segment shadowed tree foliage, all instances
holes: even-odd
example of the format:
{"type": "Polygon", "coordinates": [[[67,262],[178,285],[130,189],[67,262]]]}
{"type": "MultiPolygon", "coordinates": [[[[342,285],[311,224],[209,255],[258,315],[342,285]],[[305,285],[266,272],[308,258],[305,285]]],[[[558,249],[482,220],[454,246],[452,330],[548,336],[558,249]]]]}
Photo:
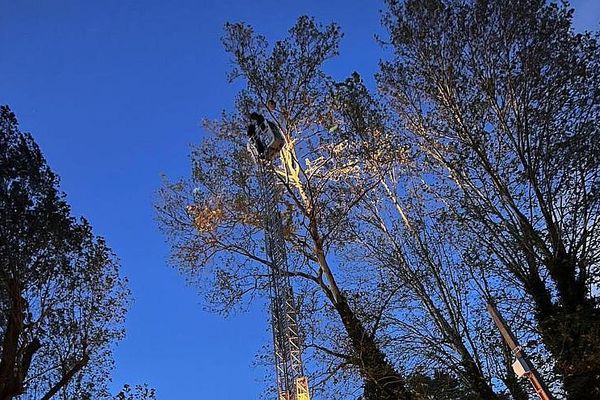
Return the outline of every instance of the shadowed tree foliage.
{"type": "Polygon", "coordinates": [[[123,336],[123,321],[128,295],[124,280],[119,277],[117,260],[102,238],[95,236],[86,220],[73,218],[64,195],[58,188],[58,177],[51,171],[31,136],[19,131],[15,115],[3,105],[0,109],[0,265],[0,392],[0,399],[93,399],[109,397],[106,386],[112,364],[111,345],[123,336]]]}
{"type": "Polygon", "coordinates": [[[146,385],[137,385],[132,388],[129,384],[125,384],[123,388],[114,398],[114,400],[156,400],[157,398],[155,389],[150,388],[146,385]]]}
{"type": "Polygon", "coordinates": [[[443,371],[435,370],[431,376],[422,373],[416,372],[411,375],[408,380],[408,384],[415,395],[415,399],[422,400],[436,399],[453,400],[479,400],[484,399],[465,390],[465,386],[458,380],[447,373],[443,371]]]}
{"type": "Polygon", "coordinates": [[[531,303],[538,331],[547,350],[552,354],[555,373],[562,378],[568,398],[576,399],[600,397],[600,311],[598,303],[600,201],[599,180],[600,145],[599,122],[600,54],[596,38],[590,34],[575,34],[572,30],[572,11],[565,5],[549,4],[541,0],[514,1],[498,0],[457,1],[451,0],[408,0],[404,2],[391,1],[384,19],[395,55],[393,60],[382,65],[379,83],[401,120],[409,138],[417,144],[424,163],[434,177],[436,193],[447,205],[447,213],[462,226],[466,235],[477,238],[481,257],[491,256],[499,274],[526,294],[531,303]]]}

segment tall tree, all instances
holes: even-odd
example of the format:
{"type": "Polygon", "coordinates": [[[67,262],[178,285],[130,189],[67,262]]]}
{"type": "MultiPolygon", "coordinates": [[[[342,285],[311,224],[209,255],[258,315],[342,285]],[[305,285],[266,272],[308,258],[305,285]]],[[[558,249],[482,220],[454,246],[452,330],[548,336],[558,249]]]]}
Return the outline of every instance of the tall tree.
{"type": "Polygon", "coordinates": [[[128,295],[124,280],[118,275],[118,262],[102,238],[95,236],[87,220],[73,218],[64,195],[58,188],[58,177],[52,172],[31,135],[20,132],[15,116],[6,105],[0,108],[0,262],[2,266],[0,270],[0,399],[86,399],[108,397],[106,386],[112,361],[111,345],[123,335],[123,321],[128,295]]]}
{"type": "Polygon", "coordinates": [[[572,12],[565,3],[558,5],[539,0],[409,0],[402,2],[391,0],[384,21],[389,31],[395,59],[382,65],[379,84],[402,120],[408,137],[416,143],[436,184],[436,190],[466,234],[478,240],[484,253],[492,254],[506,279],[515,282],[531,301],[538,330],[548,351],[553,355],[555,372],[562,378],[569,399],[600,397],[600,310],[598,302],[600,202],[600,108],[600,53],[596,37],[589,33],[577,34],[572,31],[572,12]]]}
{"type": "Polygon", "coordinates": [[[299,294],[305,301],[301,315],[313,322],[305,333],[310,347],[336,361],[323,375],[327,378],[340,369],[352,368],[365,380],[365,395],[371,399],[402,399],[410,397],[400,368],[389,361],[371,326],[372,321],[366,311],[373,296],[384,296],[388,283],[375,279],[346,279],[352,274],[336,256],[336,250],[342,250],[346,237],[349,212],[376,183],[354,181],[351,172],[357,167],[351,148],[335,134],[335,124],[328,106],[332,81],[322,70],[323,63],[337,54],[341,33],[336,25],[321,27],[310,18],[301,17],[290,31],[289,37],[268,47],[266,40],[244,24],[227,24],[224,43],[235,64],[231,77],[245,79],[246,87],[237,98],[237,112],[224,115],[221,121],[207,124],[212,137],[192,152],[193,178],[188,182],[165,183],[157,207],[160,222],[172,244],[175,263],[189,276],[205,287],[212,272],[217,304],[228,306],[248,293],[266,295],[268,267],[263,251],[255,166],[246,148],[246,126],[250,112],[261,111],[278,124],[286,143],[276,167],[281,190],[280,200],[285,221],[284,233],[292,260],[290,273],[299,294]],[[277,102],[276,110],[268,112],[267,102],[272,99],[277,102]],[[342,152],[348,157],[335,157],[342,152]]]}
{"type": "MultiPolygon", "coordinates": [[[[398,285],[397,289],[388,292],[376,316],[378,336],[394,344],[391,358],[402,356],[409,364],[426,365],[427,369],[418,371],[433,374],[435,368],[444,369],[460,380],[464,390],[482,398],[492,399],[498,398],[491,382],[491,376],[504,376],[507,369],[490,368],[487,358],[497,359],[499,355],[492,350],[497,344],[481,340],[481,332],[489,328],[488,317],[470,269],[466,267],[461,251],[468,239],[461,236],[451,220],[444,218],[443,205],[432,194],[432,189],[423,179],[417,152],[410,148],[393,127],[394,123],[389,113],[377,98],[370,93],[357,74],[343,82],[335,85],[331,109],[334,110],[338,134],[355,150],[355,157],[360,166],[357,170],[363,181],[378,182],[377,188],[366,194],[352,212],[351,219],[347,261],[364,271],[363,265],[375,266],[381,275],[398,285]]],[[[527,397],[519,385],[509,385],[515,398],[527,397]]]]}

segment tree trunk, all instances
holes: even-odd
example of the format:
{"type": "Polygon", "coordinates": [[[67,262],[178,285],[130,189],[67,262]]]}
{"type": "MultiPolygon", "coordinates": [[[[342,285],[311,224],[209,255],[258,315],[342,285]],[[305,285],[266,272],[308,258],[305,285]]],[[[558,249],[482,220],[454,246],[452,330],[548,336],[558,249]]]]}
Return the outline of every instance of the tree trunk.
{"type": "Polygon", "coordinates": [[[323,242],[318,232],[316,220],[312,217],[310,229],[311,236],[315,244],[314,253],[322,271],[328,282],[327,295],[340,317],[351,343],[353,350],[353,364],[357,367],[365,382],[364,393],[364,400],[411,400],[412,396],[406,386],[405,378],[389,363],[372,336],[368,334],[362,323],[352,310],[345,296],[340,290],[329,266],[323,248],[323,242]]]}
{"type": "Polygon", "coordinates": [[[556,359],[555,372],[562,376],[568,399],[574,400],[600,398],[600,315],[596,309],[583,309],[578,312],[568,312],[559,307],[554,315],[539,322],[540,334],[546,346],[556,359]]]}
{"type": "Polygon", "coordinates": [[[473,393],[482,399],[491,400],[497,400],[498,397],[483,376],[481,371],[469,354],[467,357],[463,356],[461,363],[464,369],[464,376],[468,381],[473,393]]]}
{"type": "Polygon", "coordinates": [[[394,367],[389,363],[372,336],[367,333],[361,322],[355,315],[347,302],[346,298],[342,294],[334,305],[340,317],[350,340],[354,351],[354,363],[358,368],[365,381],[364,396],[365,400],[410,400],[411,396],[406,387],[406,383],[404,377],[396,371],[394,367]]]}
{"type": "Polygon", "coordinates": [[[576,276],[576,263],[568,257],[558,255],[546,261],[546,266],[556,284],[559,302],[553,308],[551,313],[543,312],[538,313],[539,326],[541,336],[546,346],[556,359],[555,372],[562,376],[568,399],[572,400],[600,398],[600,311],[588,296],[587,289],[576,276]]]}
{"type": "Polygon", "coordinates": [[[23,384],[27,375],[33,356],[41,345],[38,339],[34,339],[22,348],[19,348],[19,343],[23,329],[26,306],[26,302],[21,293],[21,284],[15,279],[12,278],[7,280],[7,287],[8,301],[10,306],[7,318],[7,326],[2,339],[2,353],[0,357],[0,400],[9,400],[23,393],[23,384]]]}

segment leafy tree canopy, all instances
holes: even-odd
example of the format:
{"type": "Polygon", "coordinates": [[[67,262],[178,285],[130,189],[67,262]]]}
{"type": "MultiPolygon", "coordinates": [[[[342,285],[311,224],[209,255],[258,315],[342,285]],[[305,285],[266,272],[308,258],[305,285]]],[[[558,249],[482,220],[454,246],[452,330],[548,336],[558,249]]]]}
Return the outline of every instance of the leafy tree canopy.
{"type": "Polygon", "coordinates": [[[5,105],[0,110],[0,266],[0,399],[95,399],[108,397],[107,385],[112,364],[111,345],[123,337],[123,322],[129,295],[125,280],[119,276],[119,262],[102,237],[95,236],[87,220],[73,218],[64,194],[59,189],[59,179],[51,170],[31,135],[20,131],[14,113],[5,105]]]}

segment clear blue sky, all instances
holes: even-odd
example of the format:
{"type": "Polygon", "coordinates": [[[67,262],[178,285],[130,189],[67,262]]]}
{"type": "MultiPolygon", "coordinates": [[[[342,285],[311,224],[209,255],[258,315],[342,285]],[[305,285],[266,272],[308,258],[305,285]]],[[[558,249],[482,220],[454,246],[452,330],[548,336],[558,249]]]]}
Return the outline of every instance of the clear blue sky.
{"type": "MultiPolygon", "coordinates": [[[[340,57],[327,65],[330,73],[341,79],[355,70],[367,77],[373,74],[382,54],[372,35],[380,30],[379,20],[380,1],[294,1],[290,0],[248,1],[239,0],[205,1],[20,1],[0,0],[0,104],[9,104],[16,113],[23,130],[32,132],[53,169],[59,174],[75,214],[87,216],[98,234],[105,236],[122,261],[122,271],[129,279],[135,300],[127,317],[127,338],[116,347],[115,389],[126,383],[146,382],[157,389],[161,400],[211,399],[215,400],[254,399],[263,391],[263,371],[252,367],[255,355],[270,339],[266,313],[261,307],[226,319],[203,311],[200,298],[166,262],[167,248],[153,218],[152,200],[162,172],[172,177],[189,174],[188,146],[199,141],[203,134],[198,122],[204,117],[216,118],[222,109],[231,109],[236,88],[226,82],[229,61],[219,41],[225,21],[245,21],[272,39],[280,38],[300,14],[314,15],[321,22],[337,21],[345,33],[340,57]]],[[[600,18],[600,0],[574,0],[576,29],[597,29],[600,18]]]]}

